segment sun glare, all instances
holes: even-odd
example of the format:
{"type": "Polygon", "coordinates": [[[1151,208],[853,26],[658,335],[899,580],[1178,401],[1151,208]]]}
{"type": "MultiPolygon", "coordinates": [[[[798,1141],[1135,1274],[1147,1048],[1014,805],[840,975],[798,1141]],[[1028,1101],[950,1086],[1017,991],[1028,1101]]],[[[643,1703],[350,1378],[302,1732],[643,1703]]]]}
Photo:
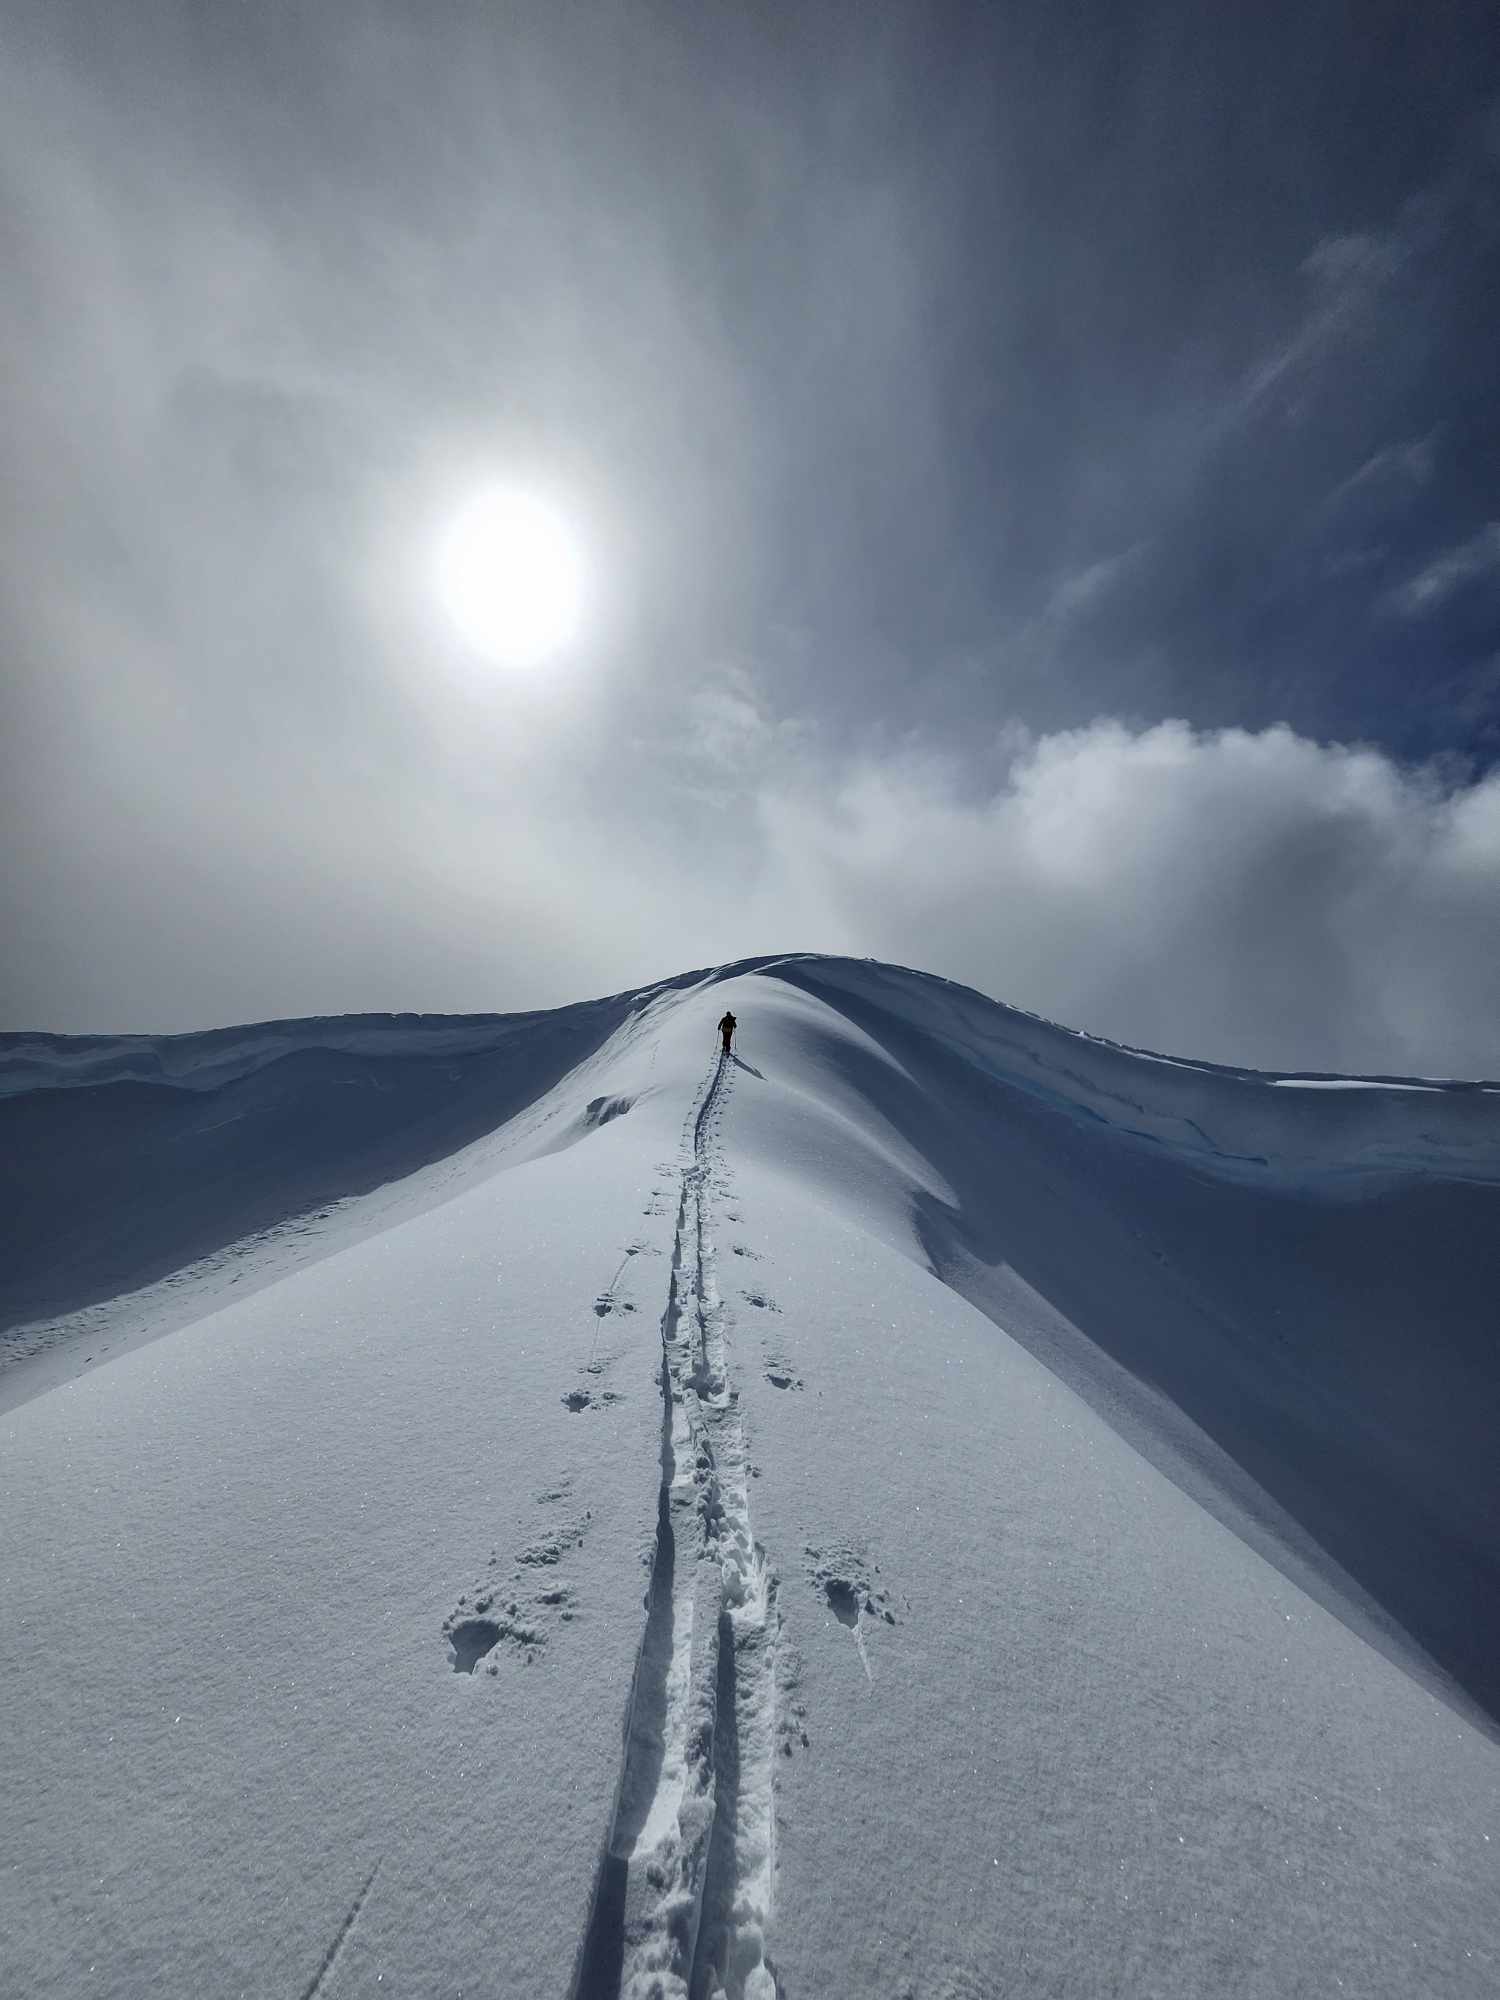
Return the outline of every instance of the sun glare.
{"type": "Polygon", "coordinates": [[[435,580],[439,599],[467,646],[505,666],[528,667],[542,664],[566,648],[577,635],[582,607],[582,569],[577,548],[565,525],[549,507],[527,494],[509,490],[491,490],[475,498],[454,518],[439,542],[435,580]]]}

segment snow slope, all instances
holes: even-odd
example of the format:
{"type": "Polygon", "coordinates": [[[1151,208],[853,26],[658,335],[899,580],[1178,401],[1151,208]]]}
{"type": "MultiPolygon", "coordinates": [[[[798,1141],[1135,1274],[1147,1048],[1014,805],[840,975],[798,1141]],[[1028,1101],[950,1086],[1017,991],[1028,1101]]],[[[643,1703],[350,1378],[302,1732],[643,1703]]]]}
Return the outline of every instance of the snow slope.
{"type": "Polygon", "coordinates": [[[0,1992],[825,1996],[1478,1994],[1500,1989],[1500,1530],[1495,1483],[1500,1094],[1481,1085],[1262,1076],[1124,1051],[896,968],[802,956],[723,969],[553,1015],[506,1020],[305,1022],[166,1041],[0,1040],[0,1133],[27,1200],[0,1294],[13,1364],[0,1378],[0,1769],[0,1992]],[[736,1059],[718,1062],[712,1025],[727,1003],[742,1022],[736,1059]]]}

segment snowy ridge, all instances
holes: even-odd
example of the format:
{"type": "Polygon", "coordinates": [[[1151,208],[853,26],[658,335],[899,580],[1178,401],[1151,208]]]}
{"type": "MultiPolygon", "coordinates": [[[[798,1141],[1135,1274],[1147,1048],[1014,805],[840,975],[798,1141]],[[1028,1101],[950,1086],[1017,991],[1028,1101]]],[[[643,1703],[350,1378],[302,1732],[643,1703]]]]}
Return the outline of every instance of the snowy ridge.
{"type": "Polygon", "coordinates": [[[803,955],[722,969],[514,1023],[480,1055],[344,1048],[246,1029],[234,1074],[209,1090],[139,1078],[23,1090],[0,1101],[18,1242],[0,1266],[0,1309],[67,1285],[99,1302],[55,1326],[51,1381],[25,1380],[0,1421],[4,1562],[0,1990],[74,2000],[270,1990],[328,2000],[384,1990],[675,2000],[1066,2000],[1101,1992],[1258,2000],[1311,1991],[1486,2000],[1500,1988],[1500,1364],[1500,1097],[1484,1087],[1319,1086],[1131,1054],[899,968],[803,955]],[[741,1022],[735,1056],[721,1060],[713,1023],[726,1004],[741,1022]]]}
{"type": "Polygon", "coordinates": [[[662,1476],[645,1626],[631,1692],[619,1789],[573,1984],[576,2000],[773,2000],[777,1988],[764,1950],[773,1892],[776,1585],[751,1529],[745,1440],[729,1366],[711,1230],[711,1194],[726,1187],[714,1141],[734,1070],[726,1052],[715,1063],[689,1121],[661,1336],[662,1476]]]}

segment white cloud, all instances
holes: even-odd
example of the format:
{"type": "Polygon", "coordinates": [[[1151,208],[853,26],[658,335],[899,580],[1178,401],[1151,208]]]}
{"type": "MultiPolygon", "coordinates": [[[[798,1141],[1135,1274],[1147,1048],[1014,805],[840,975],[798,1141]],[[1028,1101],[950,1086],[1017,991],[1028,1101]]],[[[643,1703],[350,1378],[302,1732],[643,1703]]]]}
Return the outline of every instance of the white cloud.
{"type": "Polygon", "coordinates": [[[1116,583],[1130,564],[1143,552],[1144,544],[1139,544],[1121,553],[1065,574],[1054,588],[1048,600],[1044,614],[1044,620],[1060,622],[1094,606],[1116,583]]]}
{"type": "Polygon", "coordinates": [[[1259,406],[1269,394],[1283,392],[1302,370],[1320,365],[1365,326],[1408,261],[1419,237],[1421,210],[1410,206],[1389,231],[1329,237],[1315,246],[1301,266],[1310,291],[1303,320],[1281,346],[1253,370],[1243,388],[1240,403],[1241,414],[1259,406]]]}
{"type": "Polygon", "coordinates": [[[1436,609],[1462,587],[1488,577],[1500,578],[1500,522],[1489,522],[1467,540],[1443,552],[1391,595],[1391,606],[1407,617],[1418,617],[1436,609]]]}
{"type": "Polygon", "coordinates": [[[768,851],[761,908],[794,913],[799,942],[894,959],[965,980],[995,996],[1090,1030],[1167,1051],[1268,1066],[1500,1075],[1500,774],[1455,789],[1371,750],[1314,744],[1284,728],[1199,734],[1175,721],[1138,731],[1102,721],[1087,729],[1041,738],[1018,758],[999,787],[976,801],[954,765],[936,758],[854,763],[819,792],[803,781],[760,799],[768,851]]]}
{"type": "Polygon", "coordinates": [[[1388,445],[1364,461],[1352,474],[1338,484],[1321,503],[1320,512],[1328,517],[1352,507],[1367,514],[1372,510],[1384,513],[1409,504],[1416,493],[1430,485],[1436,471],[1441,427],[1436,426],[1423,435],[1388,445]]]}
{"type": "Polygon", "coordinates": [[[750,676],[743,669],[731,667],[693,692],[688,701],[690,753],[719,768],[742,769],[747,761],[758,757],[773,729],[763,709],[750,676]]]}

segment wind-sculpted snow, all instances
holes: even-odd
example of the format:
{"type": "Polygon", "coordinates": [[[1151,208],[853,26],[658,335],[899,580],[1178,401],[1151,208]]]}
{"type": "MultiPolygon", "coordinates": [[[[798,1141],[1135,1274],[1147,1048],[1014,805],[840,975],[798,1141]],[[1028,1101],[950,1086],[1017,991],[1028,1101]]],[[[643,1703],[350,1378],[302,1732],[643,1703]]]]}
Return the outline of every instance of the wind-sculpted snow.
{"type": "Polygon", "coordinates": [[[1500,1988],[1500,1508],[1491,1463],[1500,1421],[1500,1094],[1490,1085],[1256,1074],[1114,1047],[897,967],[799,955],[749,961],[543,1016],[277,1024],[168,1041],[19,1037],[0,1047],[0,1115],[21,1239],[5,1281],[16,1347],[39,1346],[0,1425],[4,1573],[0,1991],[35,1994],[476,1992],[580,2000],[942,2000],[1087,1994],[1488,1996],[1500,1988]],[[727,1003],[742,1025],[722,1060],[713,1024],[727,1003]]]}
{"type": "Polygon", "coordinates": [[[1000,1006],[946,980],[862,962],[821,960],[783,966],[779,975],[826,999],[857,1022],[878,1015],[888,1044],[898,1052],[908,1036],[915,1052],[944,1052],[983,1080],[1028,1097],[1086,1131],[1094,1127],[1220,1177],[1261,1185],[1277,1180],[1323,1184],[1428,1174],[1500,1185],[1500,1084],[1408,1078],[1346,1078],[1252,1071],[1155,1055],[1086,1036],[1000,1006]]]}
{"type": "Polygon", "coordinates": [[[145,1285],[298,1217],[314,1228],[329,1205],[393,1182],[457,1151],[512,1119],[617,1027],[629,1004],[616,1001],[547,1015],[448,1023],[420,1019],[287,1023],[211,1035],[89,1043],[76,1052],[58,1038],[40,1052],[35,1037],[0,1052],[0,1196],[16,1230],[13,1248],[0,1269],[0,1329],[65,1314],[145,1285]]]}
{"type": "Polygon", "coordinates": [[[837,1010],[840,1026],[817,1041],[826,1103],[834,1078],[901,1143],[920,1243],[936,1271],[1048,1364],[1170,1475],[1379,1643],[1412,1642],[1500,1717],[1500,1491],[1490,1468],[1500,1416],[1500,1372],[1493,1302],[1500,1293],[1500,1093],[1481,1085],[1296,1092],[1249,1072],[1159,1062],[1001,1010],[964,989],[893,969],[822,960],[782,968],[782,980],[837,1010]]]}
{"type": "Polygon", "coordinates": [[[354,1056],[377,1062],[384,1058],[459,1058],[496,1053],[531,1027],[554,1018],[546,1014],[465,1016],[379,1015],[290,1019],[251,1026],[172,1035],[66,1036],[9,1033],[0,1037],[0,1099],[33,1090],[82,1089],[121,1083],[161,1084],[206,1093],[251,1076],[291,1055],[354,1056]]]}

